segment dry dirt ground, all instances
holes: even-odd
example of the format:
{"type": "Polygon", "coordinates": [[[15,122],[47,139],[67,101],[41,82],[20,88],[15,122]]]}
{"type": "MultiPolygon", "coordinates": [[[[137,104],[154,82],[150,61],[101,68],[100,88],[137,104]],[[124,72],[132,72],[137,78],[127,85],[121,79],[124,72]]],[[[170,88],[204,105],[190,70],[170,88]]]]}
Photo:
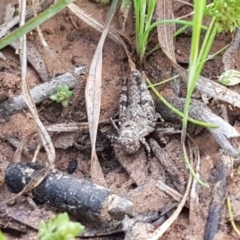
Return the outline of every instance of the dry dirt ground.
{"type": "MultiPolygon", "coordinates": [[[[89,68],[101,34],[80,20],[70,10],[65,9],[41,26],[45,39],[52,50],[56,53],[57,57],[70,71],[76,66],[84,65],[89,68]]],[[[103,82],[100,120],[116,118],[118,111],[118,101],[121,88],[121,78],[129,76],[128,62],[123,48],[107,37],[103,50],[103,82]]],[[[72,176],[91,180],[90,171],[90,148],[88,131],[84,130],[74,137],[75,144],[68,142],[72,141],[71,133],[66,136],[59,134],[53,136],[56,149],[56,167],[60,170],[66,172],[70,161],[75,158],[79,164],[72,176]]],[[[111,125],[100,126],[97,146],[100,163],[108,188],[120,194],[126,194],[134,190],[141,182],[146,183],[144,179],[131,180],[125,170],[120,164],[106,136],[106,129],[111,131],[111,125]]],[[[18,142],[37,129],[28,111],[24,110],[20,113],[13,115],[8,120],[0,122],[0,173],[4,175],[5,167],[12,161],[18,142]]],[[[203,239],[208,211],[208,207],[211,200],[213,189],[200,188],[199,205],[195,212],[189,217],[189,211],[186,207],[162,239],[203,239]]],[[[81,122],[87,122],[84,92],[87,75],[80,77],[81,87],[77,93],[77,101],[71,103],[72,108],[65,109],[59,104],[48,101],[39,104],[38,108],[40,117],[44,125],[50,125],[54,123],[81,122]]],[[[5,47],[1,52],[6,56],[6,60],[0,60],[0,89],[3,101],[6,95],[9,98],[21,92],[20,66],[19,57],[11,47],[5,47]]],[[[199,147],[201,160],[200,174],[203,181],[214,187],[214,178],[216,171],[216,165],[219,160],[219,146],[207,131],[203,130],[199,135],[191,136],[194,141],[195,145],[199,147]]],[[[175,177],[182,180],[182,185],[177,190],[183,194],[189,174],[185,167],[179,134],[169,135],[166,143],[161,145],[168,154],[169,162],[175,165],[181,175],[175,177]]],[[[167,58],[160,49],[145,59],[144,69],[147,75],[155,82],[171,77],[173,73],[167,58]]],[[[134,198],[137,212],[159,211],[166,203],[173,201],[167,194],[161,193],[156,187],[145,193],[139,191],[134,198]]],[[[32,31],[28,36],[28,40],[35,45],[45,62],[50,78],[68,71],[48,52],[44,51],[36,31],[32,31]]],[[[75,3],[99,22],[104,23],[109,6],[85,0],[79,0],[75,3]]],[[[176,37],[176,57],[179,62],[188,63],[191,38],[191,32],[187,32],[176,37]]],[[[221,53],[207,62],[202,75],[215,81],[222,71],[222,57],[221,53]]],[[[225,204],[217,239],[239,239],[229,223],[225,204]]],[[[161,169],[160,163],[152,156],[147,160],[149,166],[151,179],[164,179],[163,175],[168,171],[161,169]]],[[[27,229],[25,234],[20,234],[19,231],[6,230],[7,239],[30,239],[37,235],[32,229],[27,229]]],[[[212,49],[212,54],[230,43],[232,38],[231,34],[221,34],[216,40],[212,49]]],[[[228,194],[237,195],[240,183],[240,176],[235,173],[233,178],[228,177],[228,194]]],[[[31,87],[41,83],[39,76],[31,65],[28,65],[27,78],[31,87]]],[[[191,7],[179,3],[174,5],[174,12],[176,17],[184,15],[192,11],[191,7]]],[[[33,138],[26,146],[33,152],[23,153],[22,160],[30,160],[39,140],[33,138]]],[[[221,104],[213,99],[209,99],[209,106],[215,114],[222,115],[221,104]]],[[[1,200],[7,199],[11,195],[3,184],[1,188],[1,200]]],[[[39,206],[42,218],[51,215],[52,211],[45,207],[39,206]]],[[[159,90],[163,95],[171,94],[171,85],[164,85],[159,90]]],[[[126,34],[132,40],[133,32],[131,20],[126,26],[126,34]]],[[[4,6],[10,1],[2,1],[0,12],[0,24],[3,20],[4,14],[4,6]]],[[[148,50],[157,45],[157,36],[154,32],[148,50]]],[[[238,117],[231,112],[230,118],[232,126],[238,121],[238,117]]],[[[45,153],[40,151],[37,161],[44,161],[46,157],[45,153]]],[[[114,235],[102,239],[123,239],[123,235],[114,235]]],[[[166,183],[174,188],[174,181],[167,179],[166,183]]],[[[119,27],[117,16],[114,20],[114,28],[119,27]]],[[[9,224],[4,219],[0,221],[4,226],[9,224]]],[[[183,85],[182,94],[186,91],[183,85]]],[[[134,47],[134,40],[131,45],[134,47]]],[[[31,224],[32,219],[28,219],[31,224]]]]}

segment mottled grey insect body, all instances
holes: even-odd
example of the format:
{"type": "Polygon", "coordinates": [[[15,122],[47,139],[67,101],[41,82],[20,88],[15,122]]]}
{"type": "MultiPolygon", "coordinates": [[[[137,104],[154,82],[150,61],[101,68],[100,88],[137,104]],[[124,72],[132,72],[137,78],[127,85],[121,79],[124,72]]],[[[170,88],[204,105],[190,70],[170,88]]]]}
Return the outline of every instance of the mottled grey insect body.
{"type": "Polygon", "coordinates": [[[155,110],[154,102],[150,93],[147,88],[144,76],[137,70],[133,70],[131,76],[130,82],[129,84],[129,88],[127,88],[127,84],[124,79],[119,105],[120,105],[119,112],[119,123],[118,136],[112,137],[111,138],[116,146],[121,149],[128,154],[132,154],[138,151],[141,146],[141,142],[145,147],[150,154],[150,148],[148,144],[145,139],[148,134],[154,131],[155,125],[158,118],[158,115],[155,110]]]}

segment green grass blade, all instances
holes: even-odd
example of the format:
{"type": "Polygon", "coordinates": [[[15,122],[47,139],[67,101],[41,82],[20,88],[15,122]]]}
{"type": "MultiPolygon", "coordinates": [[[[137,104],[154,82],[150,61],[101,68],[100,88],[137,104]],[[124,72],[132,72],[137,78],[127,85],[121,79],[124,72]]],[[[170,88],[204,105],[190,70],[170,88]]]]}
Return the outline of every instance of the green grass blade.
{"type": "Polygon", "coordinates": [[[206,0],[195,0],[194,3],[194,14],[193,21],[194,25],[193,26],[193,32],[191,46],[190,62],[188,79],[187,88],[187,93],[185,105],[184,109],[184,113],[182,131],[182,142],[184,142],[185,141],[187,125],[190,102],[192,93],[199,75],[197,75],[198,61],[199,47],[200,39],[201,27],[204,11],[206,4],[206,0]]]}
{"type": "Polygon", "coordinates": [[[227,201],[227,205],[229,217],[231,219],[229,219],[232,226],[234,230],[238,235],[239,237],[240,235],[240,231],[237,227],[234,221],[234,218],[232,210],[230,198],[228,196],[227,201]]]}
{"type": "Polygon", "coordinates": [[[153,14],[156,4],[156,0],[149,0],[148,3],[147,13],[146,18],[145,30],[148,29],[148,28],[151,24],[153,14]]]}
{"type": "MultiPolygon", "coordinates": [[[[142,59],[142,58],[145,53],[145,51],[147,43],[148,38],[151,30],[158,26],[159,25],[164,24],[168,24],[173,23],[182,24],[188,26],[193,26],[193,22],[189,21],[181,20],[171,19],[167,19],[169,20],[164,20],[158,21],[152,24],[146,29],[142,35],[142,36],[137,39],[137,43],[140,42],[141,44],[141,45],[139,44],[137,49],[141,49],[138,51],[137,51],[140,56],[140,59],[142,59]]],[[[204,29],[206,29],[206,27],[202,26],[200,26],[204,29]]],[[[136,30],[137,32],[137,29],[136,30]]]]}
{"type": "Polygon", "coordinates": [[[205,187],[209,187],[209,185],[203,182],[195,172],[189,160],[186,149],[184,142],[183,144],[183,148],[184,160],[186,164],[186,165],[194,179],[202,186],[205,187]]]}
{"type": "Polygon", "coordinates": [[[140,19],[139,24],[139,32],[142,34],[144,31],[145,20],[146,6],[147,8],[146,4],[147,6],[146,0],[139,0],[139,14],[140,16],[139,21],[140,19]]]}
{"type": "MultiPolygon", "coordinates": [[[[184,20],[170,19],[166,19],[168,20],[164,20],[158,21],[150,25],[146,30],[144,34],[144,37],[148,36],[151,30],[152,30],[156,27],[162,24],[169,24],[173,23],[180,24],[184,25],[188,27],[190,26],[194,26],[194,23],[191,21],[184,20]]],[[[202,25],[201,26],[202,29],[206,29],[206,27],[202,25]]]]}
{"type": "Polygon", "coordinates": [[[205,63],[205,61],[208,57],[208,55],[213,44],[215,37],[217,33],[217,26],[215,21],[216,19],[214,18],[213,17],[209,26],[209,28],[206,34],[202,45],[201,50],[199,54],[198,61],[197,75],[200,75],[201,72],[205,63]]]}
{"type": "Polygon", "coordinates": [[[135,20],[135,24],[136,44],[137,52],[138,54],[139,44],[139,40],[138,42],[139,36],[139,31],[138,33],[140,18],[139,9],[138,0],[134,0],[134,6],[135,20]]]}
{"type": "Polygon", "coordinates": [[[6,240],[6,239],[0,229],[0,240],[6,240]]]}
{"type": "Polygon", "coordinates": [[[31,31],[44,22],[49,19],[63,9],[74,0],[58,0],[58,2],[47,9],[41,13],[37,16],[28,21],[25,25],[19,28],[0,40],[0,49],[1,49],[18,39],[25,34],[31,31]]]}

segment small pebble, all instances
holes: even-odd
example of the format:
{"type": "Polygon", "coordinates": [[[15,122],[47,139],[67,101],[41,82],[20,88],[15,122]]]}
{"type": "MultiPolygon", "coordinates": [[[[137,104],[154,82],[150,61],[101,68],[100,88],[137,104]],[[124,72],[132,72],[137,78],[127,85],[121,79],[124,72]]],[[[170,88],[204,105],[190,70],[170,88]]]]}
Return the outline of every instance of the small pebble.
{"type": "Polygon", "coordinates": [[[78,161],[75,159],[73,159],[69,161],[69,164],[67,169],[67,173],[70,174],[74,173],[78,165],[78,161]]]}

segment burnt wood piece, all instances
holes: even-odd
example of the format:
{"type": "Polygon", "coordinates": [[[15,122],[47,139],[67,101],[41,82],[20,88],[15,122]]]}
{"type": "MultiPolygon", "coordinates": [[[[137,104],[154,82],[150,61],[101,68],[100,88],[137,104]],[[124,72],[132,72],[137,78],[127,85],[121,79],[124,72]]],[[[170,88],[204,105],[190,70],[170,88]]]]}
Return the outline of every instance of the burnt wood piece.
{"type": "MultiPolygon", "coordinates": [[[[75,178],[70,175],[55,170],[51,170],[53,171],[47,176],[43,182],[32,191],[33,199],[36,203],[41,204],[47,203],[61,211],[65,211],[78,218],[86,218],[94,221],[107,222],[115,219],[120,220],[124,218],[125,214],[132,216],[134,215],[133,210],[133,203],[130,201],[115,194],[108,189],[102,187],[92,183],[89,181],[75,178]]],[[[10,163],[5,172],[5,183],[12,192],[17,193],[21,191],[41,169],[40,164],[26,163],[10,163]]]]}
{"type": "Polygon", "coordinates": [[[226,199],[227,185],[227,179],[229,166],[226,160],[224,159],[229,159],[229,156],[225,157],[223,156],[227,154],[221,154],[220,162],[217,166],[215,180],[215,185],[213,189],[212,198],[209,206],[207,222],[205,230],[204,239],[205,240],[212,240],[217,239],[216,236],[219,230],[220,229],[224,203],[226,199]]]}

